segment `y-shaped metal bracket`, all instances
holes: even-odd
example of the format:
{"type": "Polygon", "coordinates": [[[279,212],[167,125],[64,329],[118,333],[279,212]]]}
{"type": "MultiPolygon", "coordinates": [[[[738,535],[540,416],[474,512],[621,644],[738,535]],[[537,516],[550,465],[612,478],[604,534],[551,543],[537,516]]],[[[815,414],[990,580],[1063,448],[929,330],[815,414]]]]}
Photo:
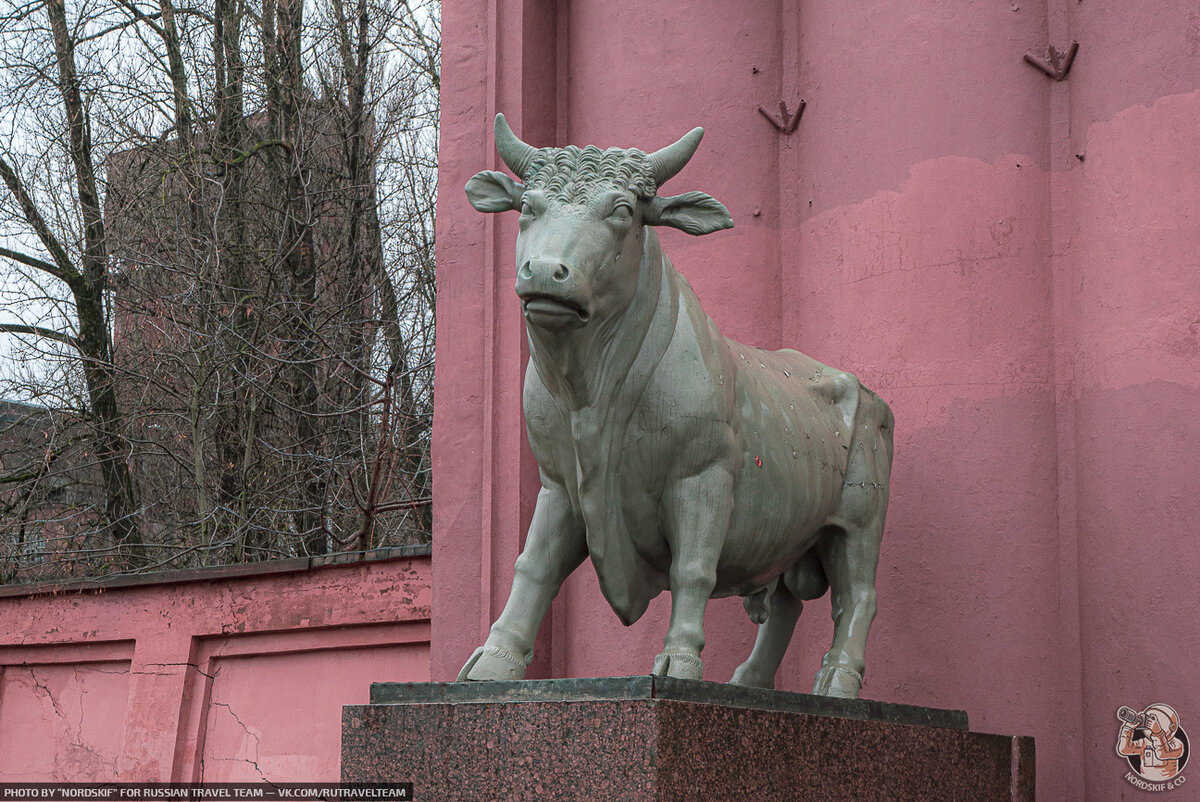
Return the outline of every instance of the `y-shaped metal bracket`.
{"type": "Polygon", "coordinates": [[[795,131],[806,106],[806,102],[802,99],[793,115],[789,112],[785,101],[781,100],[779,104],[780,120],[775,119],[764,107],[759,107],[759,112],[781,132],[789,135],[795,131]]]}
{"type": "Polygon", "coordinates": [[[1066,78],[1070,70],[1079,46],[1077,41],[1072,41],[1066,52],[1062,53],[1056,50],[1052,44],[1048,46],[1048,59],[1043,59],[1034,55],[1031,51],[1027,51],[1024,56],[1025,61],[1037,67],[1056,81],[1061,81],[1066,78]]]}

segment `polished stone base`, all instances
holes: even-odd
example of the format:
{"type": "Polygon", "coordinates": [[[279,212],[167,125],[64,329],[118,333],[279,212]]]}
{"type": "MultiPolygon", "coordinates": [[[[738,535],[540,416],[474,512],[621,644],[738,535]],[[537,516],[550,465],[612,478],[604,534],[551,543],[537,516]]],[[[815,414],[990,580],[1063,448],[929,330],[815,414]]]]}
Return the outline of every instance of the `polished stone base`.
{"type": "Polygon", "coordinates": [[[803,800],[1034,799],[1034,739],[969,732],[965,713],[857,700],[839,700],[800,694],[739,688],[722,684],[651,677],[484,683],[401,683],[372,685],[371,704],[343,708],[342,778],[344,782],[413,782],[415,800],[803,800]]]}

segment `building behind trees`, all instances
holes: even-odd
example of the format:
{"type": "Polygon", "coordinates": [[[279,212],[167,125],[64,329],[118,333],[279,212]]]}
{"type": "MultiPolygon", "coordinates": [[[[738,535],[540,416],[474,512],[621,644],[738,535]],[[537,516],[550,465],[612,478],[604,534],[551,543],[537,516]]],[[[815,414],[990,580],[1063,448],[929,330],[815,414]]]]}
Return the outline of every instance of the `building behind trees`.
{"type": "Polygon", "coordinates": [[[220,0],[210,16],[160,3],[156,14],[133,5],[92,18],[56,18],[54,8],[29,14],[20,36],[9,37],[5,79],[29,90],[10,102],[29,129],[0,148],[9,197],[2,204],[5,233],[23,245],[0,252],[33,285],[49,286],[50,314],[31,299],[8,305],[20,322],[0,322],[0,330],[19,335],[32,370],[8,369],[0,379],[0,394],[31,414],[6,416],[9,451],[0,471],[0,579],[8,581],[214,565],[424,542],[430,533],[429,433],[432,407],[433,255],[438,69],[437,8],[379,6],[335,0],[304,8],[268,2],[265,17],[220,0]],[[36,108],[19,106],[37,93],[52,103],[35,126],[36,108]],[[43,134],[50,148],[17,147],[43,134]],[[41,72],[20,74],[21,59],[41,72]]]}

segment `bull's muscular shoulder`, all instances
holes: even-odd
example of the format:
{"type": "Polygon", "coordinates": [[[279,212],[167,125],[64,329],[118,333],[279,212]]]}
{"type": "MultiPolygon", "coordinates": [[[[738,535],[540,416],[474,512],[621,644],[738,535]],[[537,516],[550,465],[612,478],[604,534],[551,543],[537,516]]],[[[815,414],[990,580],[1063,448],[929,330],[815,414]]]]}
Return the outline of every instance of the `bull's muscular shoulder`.
{"type": "Polygon", "coordinates": [[[571,428],[531,362],[528,367],[523,388],[523,409],[529,441],[536,460],[545,474],[560,484],[566,477],[563,472],[574,460],[573,451],[565,445],[562,435],[571,428]]]}
{"type": "Polygon", "coordinates": [[[680,312],[674,321],[675,330],[668,346],[640,403],[637,419],[647,430],[660,432],[674,449],[688,451],[699,449],[712,456],[732,447],[736,424],[736,368],[728,344],[681,276],[677,274],[680,312]]]}
{"type": "Polygon", "coordinates": [[[548,427],[557,423],[560,416],[549,391],[539,376],[532,362],[527,366],[525,379],[522,390],[522,402],[527,425],[536,431],[546,431],[548,427]]]}

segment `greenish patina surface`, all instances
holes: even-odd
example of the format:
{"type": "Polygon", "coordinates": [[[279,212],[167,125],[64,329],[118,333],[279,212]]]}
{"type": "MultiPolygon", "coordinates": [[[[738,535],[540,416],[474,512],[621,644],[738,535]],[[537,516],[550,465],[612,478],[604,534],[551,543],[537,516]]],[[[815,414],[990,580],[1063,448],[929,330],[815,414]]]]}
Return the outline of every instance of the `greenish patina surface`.
{"type": "Polygon", "coordinates": [[[668,148],[649,154],[635,149],[535,148],[520,141],[498,114],[495,128],[498,153],[523,183],[491,170],[476,174],[465,187],[472,206],[483,212],[520,211],[516,284],[526,321],[531,354],[523,398],[530,442],[540,467],[543,484],[507,605],[459,676],[462,680],[523,679],[538,628],[565,578],[590,555],[606,598],[624,623],[636,622],[656,594],[672,591],[672,614],[663,650],[653,662],[654,674],[697,680],[702,674],[703,618],[708,598],[741,595],[750,618],[760,626],[755,648],[731,679],[738,684],[770,688],[804,602],[831,590],[836,634],[814,684],[814,693],[856,698],[861,684],[867,634],[875,613],[875,574],[888,497],[893,419],[887,405],[853,376],[791,350],[770,352],[725,338],[660,247],[654,226],[670,226],[698,236],[734,225],[724,205],[702,191],[662,197],[657,190],[687,164],[704,134],[698,127],[668,148]]]}

